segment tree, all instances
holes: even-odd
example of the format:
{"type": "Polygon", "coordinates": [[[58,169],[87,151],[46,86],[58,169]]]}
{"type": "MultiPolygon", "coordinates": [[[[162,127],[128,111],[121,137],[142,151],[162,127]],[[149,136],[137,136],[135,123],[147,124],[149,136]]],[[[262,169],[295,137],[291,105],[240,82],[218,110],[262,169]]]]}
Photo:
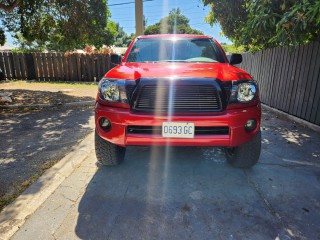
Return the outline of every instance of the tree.
{"type": "MultiPolygon", "coordinates": [[[[6,11],[10,11],[14,9],[19,3],[19,0],[15,0],[13,1],[4,1],[0,2],[0,10],[6,11]]],[[[0,28],[0,45],[3,46],[5,44],[6,38],[4,29],[0,28]]]]}
{"type": "Polygon", "coordinates": [[[189,24],[189,19],[183,15],[182,16],[181,12],[179,8],[177,9],[172,9],[169,14],[169,15],[163,18],[157,23],[149,26],[145,29],[144,34],[148,35],[153,34],[161,34],[171,33],[184,34],[203,34],[201,31],[194,29],[191,28],[189,24]]]}
{"type": "Polygon", "coordinates": [[[244,51],[244,47],[242,46],[236,46],[231,44],[221,43],[221,47],[223,48],[226,53],[243,53],[244,51]]]}
{"type": "Polygon", "coordinates": [[[131,41],[132,41],[132,37],[127,34],[119,24],[120,23],[115,23],[116,25],[115,30],[116,28],[117,34],[116,38],[115,36],[114,46],[121,47],[128,47],[131,41]]]}
{"type": "Polygon", "coordinates": [[[20,52],[41,52],[46,49],[46,48],[43,43],[36,40],[31,42],[26,40],[22,35],[23,34],[18,33],[15,37],[15,44],[18,45],[18,49],[13,50],[13,51],[20,52]]]}
{"type": "Polygon", "coordinates": [[[240,39],[243,34],[243,29],[247,20],[246,4],[247,0],[236,0],[238,1],[230,0],[219,0],[215,1],[211,0],[202,0],[206,6],[207,4],[212,8],[205,20],[212,26],[216,23],[220,23],[223,32],[225,36],[226,36],[233,41],[237,43],[237,39],[240,39]]]}
{"type": "Polygon", "coordinates": [[[5,0],[6,1],[1,1],[0,4],[0,10],[9,11],[13,10],[16,6],[17,8],[18,3],[19,5],[20,0],[7,1],[5,0]]]}
{"type": "Polygon", "coordinates": [[[237,45],[242,45],[252,50],[256,50],[270,48],[280,46],[285,46],[303,44],[312,41],[320,41],[320,0],[240,0],[236,1],[232,0],[202,0],[205,5],[209,5],[212,9],[206,19],[212,26],[215,23],[219,22],[225,35],[233,41],[237,45]]]}
{"type": "MultiPolygon", "coordinates": [[[[60,50],[64,50],[77,48],[81,48],[86,45],[94,45],[99,48],[104,44],[112,44],[115,32],[109,27],[107,19],[110,15],[107,5],[107,0],[85,0],[81,1],[75,0],[64,1],[60,0],[30,0],[28,1],[20,1],[15,7],[8,11],[1,11],[0,16],[3,24],[10,32],[21,33],[22,38],[28,42],[36,41],[43,44],[49,49],[60,50]]],[[[6,6],[10,6],[9,0],[7,0],[6,6]]],[[[17,34],[15,37],[18,38],[17,34]]]]}

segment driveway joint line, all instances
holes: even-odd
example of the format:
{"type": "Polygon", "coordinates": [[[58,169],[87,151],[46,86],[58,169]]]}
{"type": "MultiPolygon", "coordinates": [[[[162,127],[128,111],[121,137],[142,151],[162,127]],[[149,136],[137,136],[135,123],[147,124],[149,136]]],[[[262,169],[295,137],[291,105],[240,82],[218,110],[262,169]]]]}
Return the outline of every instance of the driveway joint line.
{"type": "Polygon", "coordinates": [[[272,163],[268,163],[258,162],[258,164],[272,166],[278,166],[286,168],[291,168],[289,169],[298,168],[309,167],[309,165],[299,164],[287,164],[289,165],[284,164],[272,163]]]}
{"type": "Polygon", "coordinates": [[[271,203],[267,200],[263,193],[260,189],[259,186],[249,174],[247,170],[243,170],[246,177],[247,181],[249,185],[258,195],[261,200],[262,200],[266,210],[273,216],[281,223],[282,227],[287,228],[287,225],[289,225],[285,223],[283,219],[280,215],[274,208],[271,203]]]}

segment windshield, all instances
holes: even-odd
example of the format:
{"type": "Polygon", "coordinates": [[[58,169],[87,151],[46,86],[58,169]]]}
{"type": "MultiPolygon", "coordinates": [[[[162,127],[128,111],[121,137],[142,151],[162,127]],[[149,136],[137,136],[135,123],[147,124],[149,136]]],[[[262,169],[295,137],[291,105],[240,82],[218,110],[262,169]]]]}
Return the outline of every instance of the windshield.
{"type": "Polygon", "coordinates": [[[143,38],[137,40],[133,46],[127,58],[127,62],[212,62],[222,62],[221,57],[214,43],[211,39],[201,38],[143,38]]]}

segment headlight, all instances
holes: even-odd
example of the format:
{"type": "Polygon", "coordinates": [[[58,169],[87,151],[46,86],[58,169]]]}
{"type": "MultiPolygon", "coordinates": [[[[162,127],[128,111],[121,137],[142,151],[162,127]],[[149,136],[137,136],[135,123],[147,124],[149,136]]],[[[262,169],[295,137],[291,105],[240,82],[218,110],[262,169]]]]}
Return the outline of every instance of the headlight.
{"type": "Polygon", "coordinates": [[[258,93],[257,94],[258,91],[256,83],[253,81],[243,81],[239,82],[234,80],[230,96],[230,99],[229,103],[247,103],[251,101],[256,97],[258,93]]]}
{"type": "Polygon", "coordinates": [[[128,100],[127,98],[125,86],[125,80],[121,80],[104,78],[99,82],[98,89],[100,98],[105,101],[114,103],[117,102],[121,103],[128,104],[128,100]]]}
{"type": "Polygon", "coordinates": [[[243,83],[240,83],[238,86],[237,100],[240,102],[248,102],[252,100],[255,96],[257,91],[256,90],[256,86],[251,82],[247,82],[243,83]]]}

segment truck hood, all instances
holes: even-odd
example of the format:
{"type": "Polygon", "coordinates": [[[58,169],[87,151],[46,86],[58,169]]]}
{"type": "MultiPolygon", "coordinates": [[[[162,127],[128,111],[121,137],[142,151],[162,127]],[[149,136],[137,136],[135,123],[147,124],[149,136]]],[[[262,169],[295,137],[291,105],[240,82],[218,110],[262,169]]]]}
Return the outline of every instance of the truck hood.
{"type": "Polygon", "coordinates": [[[245,79],[250,79],[252,78],[248,73],[243,70],[233,66],[226,63],[140,63],[124,62],[109,71],[105,76],[109,78],[114,78],[130,80],[135,80],[141,78],[180,77],[188,77],[211,78],[215,78],[224,81],[236,80],[245,79]]]}

